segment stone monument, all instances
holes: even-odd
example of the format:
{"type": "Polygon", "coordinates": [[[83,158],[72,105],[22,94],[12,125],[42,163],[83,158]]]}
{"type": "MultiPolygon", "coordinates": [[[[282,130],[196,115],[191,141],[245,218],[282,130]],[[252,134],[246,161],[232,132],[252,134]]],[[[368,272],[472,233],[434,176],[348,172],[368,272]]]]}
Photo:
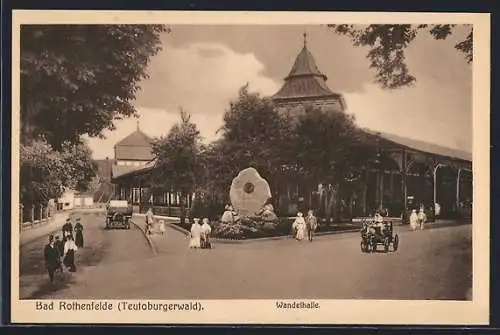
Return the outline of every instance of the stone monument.
{"type": "Polygon", "coordinates": [[[230,190],[230,194],[231,203],[235,211],[242,217],[256,217],[271,196],[271,191],[268,183],[264,178],[263,179],[255,168],[249,167],[239,172],[239,174],[233,179],[230,190]]]}

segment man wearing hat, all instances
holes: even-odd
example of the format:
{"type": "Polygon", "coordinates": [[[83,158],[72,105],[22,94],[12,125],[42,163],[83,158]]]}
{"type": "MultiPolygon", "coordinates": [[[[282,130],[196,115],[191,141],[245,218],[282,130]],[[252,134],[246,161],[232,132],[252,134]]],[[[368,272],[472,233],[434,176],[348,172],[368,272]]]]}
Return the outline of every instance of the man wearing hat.
{"type": "Polygon", "coordinates": [[[73,234],[73,227],[71,223],[71,219],[69,218],[67,218],[65,223],[62,228],[63,237],[64,241],[67,236],[72,236],[73,234]]]}
{"type": "Polygon", "coordinates": [[[58,249],[55,247],[54,242],[54,236],[50,234],[49,239],[49,243],[45,246],[44,251],[44,257],[45,263],[49,276],[50,282],[53,282],[54,278],[54,274],[59,264],[60,257],[58,249]]]}

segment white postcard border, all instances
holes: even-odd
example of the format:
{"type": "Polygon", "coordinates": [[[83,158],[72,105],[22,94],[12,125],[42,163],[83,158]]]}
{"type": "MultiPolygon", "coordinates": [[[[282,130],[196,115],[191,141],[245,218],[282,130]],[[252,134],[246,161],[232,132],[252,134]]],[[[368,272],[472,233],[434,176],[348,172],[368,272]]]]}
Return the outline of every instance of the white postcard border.
{"type": "MultiPolygon", "coordinates": [[[[489,302],[490,278],[489,274],[490,220],[489,216],[490,164],[489,158],[490,136],[490,15],[472,13],[319,12],[234,12],[126,11],[54,11],[14,10],[13,15],[12,64],[12,189],[11,284],[11,315],[13,323],[140,323],[173,324],[193,323],[270,324],[358,324],[483,325],[489,323],[489,302]],[[452,301],[316,300],[320,305],[320,309],[276,309],[276,300],[200,300],[204,311],[169,311],[165,312],[137,311],[117,311],[118,300],[99,300],[94,303],[108,301],[113,303],[115,310],[110,312],[102,311],[59,311],[46,312],[35,310],[35,300],[19,300],[19,163],[20,105],[19,87],[20,73],[19,50],[20,24],[53,24],[57,23],[140,23],[147,24],[160,23],[173,25],[178,24],[315,24],[342,23],[349,24],[398,23],[473,24],[474,34],[473,89],[473,190],[474,194],[473,229],[473,301],[466,302],[452,301]]],[[[186,303],[186,301],[150,301],[154,303],[186,303]]],[[[79,303],[90,302],[83,300],[74,300],[79,303]]],[[[53,300],[56,306],[60,300],[53,300]]],[[[63,300],[69,304],[73,300],[63,300]]],[[[149,300],[139,300],[145,303],[149,300]]]]}

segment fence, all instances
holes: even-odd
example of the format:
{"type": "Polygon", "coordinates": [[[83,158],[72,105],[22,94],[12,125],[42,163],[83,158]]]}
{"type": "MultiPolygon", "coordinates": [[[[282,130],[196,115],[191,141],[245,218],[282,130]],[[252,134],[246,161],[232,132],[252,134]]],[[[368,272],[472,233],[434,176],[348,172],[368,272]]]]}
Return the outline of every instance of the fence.
{"type": "Polygon", "coordinates": [[[19,214],[20,230],[28,229],[37,226],[47,223],[52,219],[52,214],[50,208],[42,205],[25,207],[22,205],[20,205],[19,214]]]}

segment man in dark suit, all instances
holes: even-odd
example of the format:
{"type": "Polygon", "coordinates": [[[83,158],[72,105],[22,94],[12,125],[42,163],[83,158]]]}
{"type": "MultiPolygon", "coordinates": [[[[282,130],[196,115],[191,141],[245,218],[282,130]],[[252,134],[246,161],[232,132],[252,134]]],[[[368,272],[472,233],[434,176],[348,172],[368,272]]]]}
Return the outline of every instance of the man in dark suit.
{"type": "Polygon", "coordinates": [[[59,261],[56,270],[58,270],[63,273],[63,269],[62,262],[61,258],[64,253],[64,245],[63,241],[61,241],[59,236],[55,236],[55,240],[54,245],[57,250],[58,250],[59,254],[59,261]]]}
{"type": "Polygon", "coordinates": [[[73,233],[73,227],[70,218],[67,218],[65,223],[62,228],[63,238],[63,240],[65,240],[67,236],[71,235],[72,237],[73,233]]]}
{"type": "Polygon", "coordinates": [[[54,244],[54,236],[50,234],[49,239],[49,243],[45,246],[44,251],[44,255],[45,263],[49,276],[51,283],[52,281],[53,283],[55,270],[57,269],[60,259],[59,251],[58,250],[54,244]]]}

